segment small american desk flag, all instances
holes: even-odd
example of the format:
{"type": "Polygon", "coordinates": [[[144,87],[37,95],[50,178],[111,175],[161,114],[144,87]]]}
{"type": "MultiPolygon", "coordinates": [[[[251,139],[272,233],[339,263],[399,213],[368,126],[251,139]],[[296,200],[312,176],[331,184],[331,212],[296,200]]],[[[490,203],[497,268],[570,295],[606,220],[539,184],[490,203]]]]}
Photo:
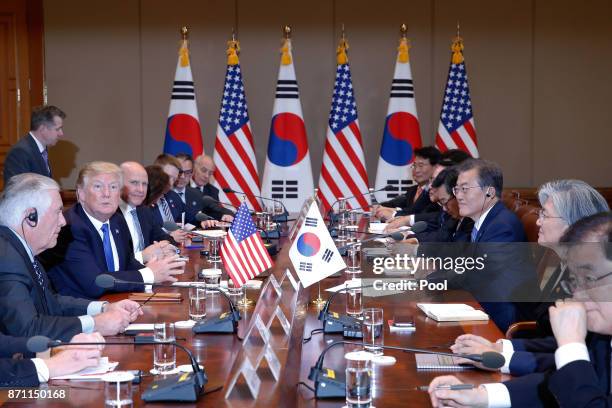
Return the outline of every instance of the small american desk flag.
{"type": "Polygon", "coordinates": [[[247,205],[243,202],[240,206],[230,227],[227,235],[221,247],[221,258],[228,274],[236,287],[240,287],[246,282],[273,266],[271,257],[269,255],[252,219],[247,205]]]}

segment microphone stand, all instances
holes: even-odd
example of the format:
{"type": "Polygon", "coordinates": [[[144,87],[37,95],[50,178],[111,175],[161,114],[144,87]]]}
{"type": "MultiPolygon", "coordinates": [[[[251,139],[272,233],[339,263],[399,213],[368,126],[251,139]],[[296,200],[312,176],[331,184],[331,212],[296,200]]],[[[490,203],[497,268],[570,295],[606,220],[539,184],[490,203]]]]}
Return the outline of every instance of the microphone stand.
{"type": "MultiPolygon", "coordinates": [[[[344,373],[335,371],[328,368],[323,368],[323,362],[325,354],[333,347],[340,344],[346,344],[360,346],[368,345],[366,343],[347,341],[339,341],[330,344],[323,349],[317,361],[310,371],[308,379],[314,382],[315,398],[345,398],[346,392],[346,377],[344,373]]],[[[457,354],[413,348],[382,345],[375,346],[385,349],[397,350],[407,352],[431,354],[455,357],[468,359],[473,361],[486,363],[484,367],[496,369],[502,367],[505,362],[503,355],[495,352],[487,352],[480,354],[457,354]]]]}
{"type": "MultiPolygon", "coordinates": [[[[208,378],[205,372],[199,365],[193,354],[189,349],[175,341],[157,341],[121,342],[85,342],[65,343],[58,340],[51,340],[46,337],[47,348],[52,348],[62,346],[106,345],[132,345],[136,346],[145,345],[155,345],[166,344],[175,346],[182,350],[188,355],[192,369],[192,373],[187,373],[168,375],[158,380],[154,380],[152,384],[142,393],[142,399],[147,402],[166,401],[195,402],[203,390],[208,378]]],[[[28,346],[31,341],[44,343],[45,336],[34,336],[28,342],[28,346]]]]}

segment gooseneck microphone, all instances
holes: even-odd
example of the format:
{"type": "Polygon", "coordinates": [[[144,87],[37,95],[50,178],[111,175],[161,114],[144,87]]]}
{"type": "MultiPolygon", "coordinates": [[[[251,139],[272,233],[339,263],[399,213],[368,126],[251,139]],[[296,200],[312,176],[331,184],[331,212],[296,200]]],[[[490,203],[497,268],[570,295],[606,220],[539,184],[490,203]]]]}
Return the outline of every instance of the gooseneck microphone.
{"type": "MultiPolygon", "coordinates": [[[[343,369],[340,373],[328,368],[323,368],[323,362],[325,354],[333,347],[341,344],[345,344],[363,346],[364,342],[338,341],[330,344],[323,350],[318,358],[316,363],[310,370],[308,378],[314,382],[315,398],[344,398],[346,393],[346,378],[343,369]]],[[[430,354],[463,358],[481,363],[485,367],[491,369],[499,369],[504,365],[505,359],[502,354],[495,352],[487,352],[480,354],[457,354],[414,348],[380,345],[375,346],[385,349],[397,350],[406,352],[430,354]]]]}
{"type": "Polygon", "coordinates": [[[374,194],[374,193],[382,191],[392,191],[394,186],[388,185],[385,186],[379,189],[370,191],[369,189],[367,192],[357,194],[352,196],[340,198],[333,202],[328,211],[326,215],[326,218],[330,219],[330,215],[331,213],[332,215],[334,206],[341,201],[343,201],[362,196],[374,194]]]}
{"type": "Polygon", "coordinates": [[[166,401],[176,401],[195,402],[203,389],[208,380],[206,373],[200,367],[192,352],[184,346],[174,341],[156,341],[152,340],[148,341],[130,342],[80,342],[66,343],[59,340],[52,340],[45,336],[33,336],[27,340],[26,345],[28,350],[34,353],[45,351],[50,348],[62,346],[117,345],[153,345],[166,344],[175,346],[184,351],[189,357],[192,369],[192,373],[171,375],[165,376],[164,379],[154,381],[142,395],[142,399],[147,402],[166,401]]]}
{"type": "Polygon", "coordinates": [[[373,287],[373,285],[366,285],[364,286],[348,287],[342,288],[330,295],[330,296],[319,313],[318,320],[322,321],[324,334],[341,333],[346,337],[360,338],[362,321],[354,317],[349,316],[345,314],[342,315],[334,312],[329,312],[329,308],[334,298],[340,293],[344,293],[351,290],[356,290],[373,287]]]}
{"type": "MultiPolygon", "coordinates": [[[[209,290],[220,293],[227,301],[229,306],[229,312],[224,313],[217,317],[203,320],[197,323],[193,328],[194,333],[237,333],[238,322],[241,318],[239,310],[229,296],[221,289],[206,288],[209,290]]],[[[107,289],[113,288],[118,284],[144,284],[141,282],[134,282],[118,279],[109,274],[101,274],[96,277],[95,282],[97,286],[107,289]]],[[[202,284],[189,284],[180,286],[176,286],[171,284],[151,283],[152,287],[164,287],[173,288],[182,287],[187,288],[202,287],[202,284]]]]}
{"type": "MultiPolygon", "coordinates": [[[[427,223],[423,221],[416,221],[413,225],[410,231],[403,232],[401,231],[397,231],[392,233],[384,234],[378,234],[368,233],[376,236],[361,241],[362,244],[381,238],[391,238],[396,241],[401,241],[407,239],[416,237],[418,233],[424,232],[427,228],[427,223]]],[[[338,248],[338,251],[342,253],[348,249],[352,244],[348,244],[338,248]]]]}
{"type": "Polygon", "coordinates": [[[280,200],[273,198],[265,197],[258,195],[253,194],[240,191],[229,188],[224,188],[221,190],[225,193],[241,194],[257,198],[264,200],[280,203],[283,209],[284,215],[285,215],[289,214],[283,202],[280,200]]]}

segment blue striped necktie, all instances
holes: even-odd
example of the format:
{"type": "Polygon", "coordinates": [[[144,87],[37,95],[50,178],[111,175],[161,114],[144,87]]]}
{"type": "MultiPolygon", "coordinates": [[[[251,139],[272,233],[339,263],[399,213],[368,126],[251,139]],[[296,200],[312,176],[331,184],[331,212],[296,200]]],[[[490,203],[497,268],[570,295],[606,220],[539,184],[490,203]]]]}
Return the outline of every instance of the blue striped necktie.
{"type": "Polygon", "coordinates": [[[137,251],[142,251],[144,248],[144,239],[141,226],[137,215],[137,209],[133,209],[129,212],[132,216],[132,221],[134,225],[139,241],[137,245],[135,245],[136,252],[137,251]]]}
{"type": "Polygon", "coordinates": [[[160,204],[164,215],[164,221],[174,221],[171,211],[167,202],[165,198],[161,196],[160,200],[160,204]]]}

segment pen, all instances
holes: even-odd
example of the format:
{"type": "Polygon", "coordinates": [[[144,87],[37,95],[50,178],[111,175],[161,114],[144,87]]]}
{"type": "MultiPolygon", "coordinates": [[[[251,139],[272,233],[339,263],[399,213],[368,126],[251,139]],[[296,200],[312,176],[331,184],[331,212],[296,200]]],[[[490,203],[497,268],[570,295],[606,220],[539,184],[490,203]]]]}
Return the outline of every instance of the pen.
{"type": "MultiPolygon", "coordinates": [[[[473,384],[457,384],[453,385],[440,385],[436,387],[436,390],[467,390],[476,388],[477,387],[473,384]]],[[[417,389],[421,391],[427,391],[429,390],[429,386],[425,385],[423,386],[418,386],[417,389]]]]}

